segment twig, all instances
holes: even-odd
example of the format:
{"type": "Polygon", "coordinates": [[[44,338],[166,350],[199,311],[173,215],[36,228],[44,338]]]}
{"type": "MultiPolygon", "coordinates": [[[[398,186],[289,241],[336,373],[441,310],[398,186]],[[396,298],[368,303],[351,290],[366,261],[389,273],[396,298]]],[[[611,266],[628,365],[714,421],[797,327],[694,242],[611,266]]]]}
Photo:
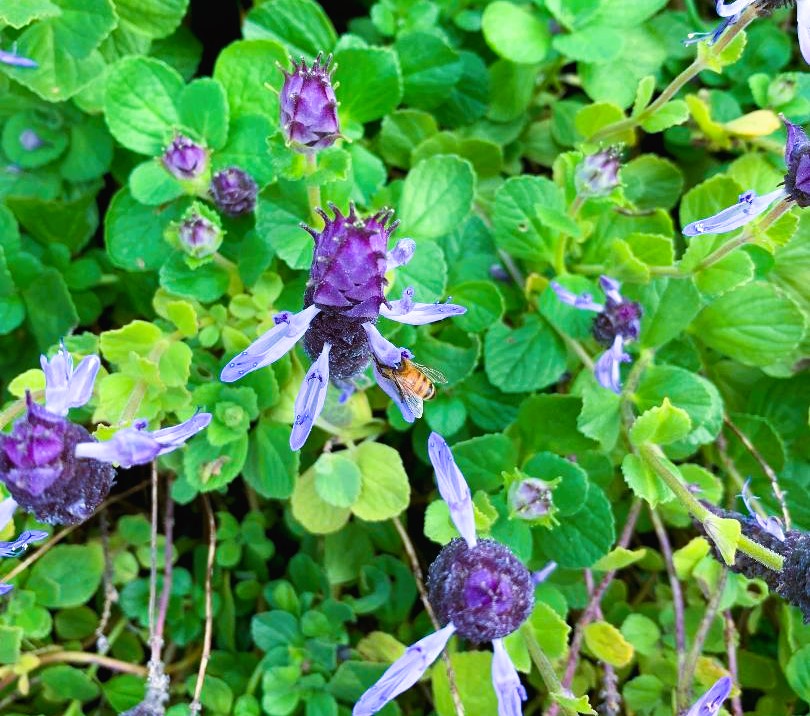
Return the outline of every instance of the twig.
{"type": "MultiPolygon", "coordinates": [[[[164,576],[156,623],[155,626],[154,643],[159,643],[157,656],[159,659],[163,641],[163,635],[172,586],[173,570],[173,562],[172,557],[173,547],[174,503],[171,497],[171,480],[168,478],[166,486],[166,501],[164,519],[165,544],[164,549],[164,576]]],[[[153,644],[153,659],[155,648],[153,644]]]]}
{"type": "MultiPolygon", "coordinates": [[[[577,622],[568,657],[565,674],[562,680],[562,686],[567,689],[572,683],[580,657],[585,628],[595,617],[603,596],[616,574],[617,570],[611,570],[604,575],[601,581],[592,594],[588,604],[577,622]]],[[[630,541],[641,509],[641,501],[636,497],[629,511],[625,525],[617,545],[626,548],[630,541]]],[[[552,703],[546,711],[546,716],[555,716],[559,711],[558,703],[552,703]]]]}
{"type": "Polygon", "coordinates": [[[158,511],[158,478],[157,463],[156,459],[151,462],[151,516],[150,523],[151,527],[150,534],[150,576],[149,585],[148,618],[150,640],[152,647],[152,658],[155,659],[155,631],[157,588],[157,533],[158,511]]]}
{"type": "MultiPolygon", "coordinates": [[[[737,630],[730,610],[726,610],[723,614],[725,626],[724,632],[728,657],[729,671],[734,684],[738,683],[737,648],[737,630]]],[[[743,709],[740,694],[738,692],[731,700],[733,711],[733,716],[743,716],[743,709]]]]}
{"type": "Polygon", "coordinates": [[[679,710],[685,710],[688,706],[691,699],[693,681],[698,659],[701,653],[710,629],[716,616],[725,586],[729,570],[724,567],[720,575],[715,591],[712,593],[690,649],[684,662],[683,669],[680,670],[677,694],[677,705],[679,710]]]}
{"type": "Polygon", "coordinates": [[[140,665],[133,664],[99,654],[77,651],[56,651],[36,656],[39,661],[38,666],[55,663],[94,664],[111,670],[143,677],[147,675],[147,669],[140,665]]]}
{"type": "MultiPolygon", "coordinates": [[[[409,560],[421,601],[435,629],[439,631],[440,625],[428,597],[427,591],[425,587],[423,573],[412,543],[399,517],[394,517],[392,521],[402,541],[409,560]]],[[[464,709],[456,683],[455,674],[449,655],[443,649],[442,658],[446,668],[450,690],[457,716],[464,716],[464,709]]]]}
{"type": "Polygon", "coordinates": [[[746,449],[758,463],[770,481],[774,494],[780,505],[786,530],[791,530],[791,519],[786,501],[785,495],[780,486],[775,472],[750,440],[732,420],[726,414],[723,421],[734,433],[746,449]]]}
{"type": "Polygon", "coordinates": [[[208,523],[209,537],[209,542],[205,580],[205,623],[203,648],[192,701],[189,707],[190,713],[199,713],[201,709],[200,697],[210,655],[211,647],[213,619],[212,602],[212,578],[216,548],[216,525],[214,516],[207,494],[202,494],[202,500],[208,523]]]}
{"type": "Polygon", "coordinates": [[[677,660],[679,667],[682,665],[685,654],[685,629],[683,593],[675,569],[672,549],[666,529],[660,517],[655,509],[650,507],[650,515],[661,549],[665,562],[673,598],[677,660]]]}
{"type": "MultiPolygon", "coordinates": [[[[618,716],[621,708],[621,697],[617,688],[618,679],[614,667],[609,663],[602,661],[603,675],[603,688],[599,695],[603,700],[602,704],[598,707],[600,712],[607,716],[618,716]]],[[[584,573],[586,585],[589,596],[593,594],[594,588],[593,575],[591,569],[585,569],[584,573]]],[[[597,605],[595,612],[595,618],[599,620],[603,620],[603,614],[600,605],[597,605]]]]}
{"type": "Polygon", "coordinates": [[[113,582],[113,574],[112,561],[110,557],[109,532],[109,523],[107,509],[100,512],[100,527],[104,564],[103,578],[104,592],[104,600],[101,618],[98,626],[95,631],[96,647],[99,653],[106,654],[110,647],[109,641],[105,634],[106,629],[110,619],[112,610],[112,604],[118,600],[118,594],[113,582]]]}

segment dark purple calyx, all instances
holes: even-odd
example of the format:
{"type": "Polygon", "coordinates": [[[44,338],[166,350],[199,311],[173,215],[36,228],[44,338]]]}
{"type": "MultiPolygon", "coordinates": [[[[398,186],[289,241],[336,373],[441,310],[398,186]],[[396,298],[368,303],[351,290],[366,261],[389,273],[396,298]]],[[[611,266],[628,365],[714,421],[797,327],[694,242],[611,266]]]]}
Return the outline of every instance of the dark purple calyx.
{"type": "Polygon", "coordinates": [[[326,341],[333,345],[330,354],[330,377],[337,380],[349,378],[365,368],[371,358],[368,343],[362,324],[366,322],[375,323],[379,315],[380,306],[385,300],[383,291],[385,286],[386,256],[388,241],[399,222],[389,222],[394,212],[385,209],[368,218],[360,218],[351,204],[348,216],[344,216],[336,206],[329,204],[335,218],[331,218],[322,210],[317,210],[326,224],[321,232],[305,226],[315,241],[315,250],[304,299],[304,308],[314,304],[321,309],[304,336],[304,346],[313,360],[319,356],[326,341]]]}
{"type": "Polygon", "coordinates": [[[452,622],[456,627],[457,633],[475,643],[480,643],[503,637],[517,630],[530,614],[534,606],[534,588],[530,573],[507,547],[492,540],[481,540],[471,549],[463,539],[456,538],[444,547],[429,569],[427,584],[430,601],[442,626],[452,622]]]}
{"type": "Polygon", "coordinates": [[[189,138],[178,134],[164,152],[161,159],[164,166],[172,175],[181,180],[193,180],[202,175],[208,169],[208,151],[189,138]]]}
{"type": "Polygon", "coordinates": [[[248,173],[237,167],[230,167],[216,173],[211,181],[210,193],[218,209],[227,215],[235,217],[250,213],[255,209],[258,187],[255,181],[248,173]]]}
{"type": "Polygon", "coordinates": [[[810,141],[805,132],[800,126],[786,122],[788,132],[785,153],[785,160],[787,167],[784,183],[786,192],[800,207],[810,206],[810,141]]]}
{"type": "Polygon", "coordinates": [[[603,311],[597,315],[594,321],[592,331],[595,340],[602,345],[608,347],[612,346],[617,335],[622,337],[626,341],[631,341],[637,339],[639,334],[642,311],[640,304],[630,301],[624,301],[618,302],[608,296],[603,311]]]}
{"type": "Polygon", "coordinates": [[[320,53],[312,65],[308,67],[303,57],[298,65],[291,57],[294,71],[288,72],[282,68],[285,78],[280,94],[280,120],[287,141],[295,149],[302,152],[311,152],[331,146],[341,134],[337,112],[337,101],[332,83],[330,66],[333,56],[329,55],[324,62],[320,53]]]}
{"type": "MultiPolygon", "coordinates": [[[[754,518],[720,508],[705,502],[703,504],[713,513],[722,518],[731,518],[739,521],[744,535],[784,557],[784,566],[780,573],[766,567],[750,557],[737,551],[734,564],[730,569],[751,579],[761,579],[767,583],[770,590],[801,610],[805,624],[810,623],[810,534],[796,530],[790,530],[784,533],[784,541],[761,527],[754,518]]],[[[715,558],[722,563],[723,559],[716,547],[713,548],[715,558]]],[[[702,526],[698,522],[699,529],[703,530],[702,526]]]]}
{"type": "Polygon", "coordinates": [[[93,442],[94,438],[83,428],[33,402],[29,396],[27,413],[15,423],[11,433],[0,436],[0,480],[5,484],[15,501],[26,510],[34,514],[38,520],[51,524],[76,524],[90,517],[109,493],[115,477],[115,471],[111,466],[92,459],[77,459],[74,454],[76,444],[83,442],[93,442]]]}

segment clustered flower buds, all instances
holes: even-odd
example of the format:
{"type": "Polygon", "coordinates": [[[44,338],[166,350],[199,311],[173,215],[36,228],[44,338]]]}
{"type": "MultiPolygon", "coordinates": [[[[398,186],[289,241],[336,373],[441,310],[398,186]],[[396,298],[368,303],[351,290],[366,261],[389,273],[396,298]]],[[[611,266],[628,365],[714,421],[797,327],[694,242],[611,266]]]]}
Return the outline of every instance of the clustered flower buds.
{"type": "Polygon", "coordinates": [[[616,148],[607,148],[585,157],[578,166],[575,173],[575,186],[579,195],[596,197],[608,195],[619,183],[620,154],[616,148]]]}
{"type": "Polygon", "coordinates": [[[214,255],[221,245],[224,234],[218,215],[199,202],[195,202],[184,214],[180,221],[172,224],[167,231],[167,238],[192,259],[200,260],[208,258],[214,255]]]}
{"type": "Polygon", "coordinates": [[[237,217],[253,212],[255,208],[258,191],[258,186],[254,179],[246,172],[238,167],[233,166],[214,173],[210,188],[210,193],[218,209],[228,216],[237,217]]]}
{"type": "Polygon", "coordinates": [[[288,144],[298,152],[309,153],[331,146],[341,134],[337,112],[337,101],[331,79],[331,54],[324,61],[320,53],[310,68],[302,57],[299,64],[292,59],[293,71],[289,72],[282,68],[285,80],[280,93],[280,119],[288,144]]]}
{"type": "Polygon", "coordinates": [[[209,154],[206,149],[184,135],[176,135],[161,157],[163,165],[169,173],[178,179],[188,181],[196,179],[209,169],[209,154]]]}

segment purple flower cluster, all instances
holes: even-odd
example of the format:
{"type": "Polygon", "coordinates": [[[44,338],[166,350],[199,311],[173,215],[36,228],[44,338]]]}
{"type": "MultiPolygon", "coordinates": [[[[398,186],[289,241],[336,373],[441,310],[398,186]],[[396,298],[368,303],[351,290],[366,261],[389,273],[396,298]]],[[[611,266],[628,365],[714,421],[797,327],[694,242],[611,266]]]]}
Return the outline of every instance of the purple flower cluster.
{"type": "Polygon", "coordinates": [[[466,312],[464,307],[446,303],[425,304],[413,301],[413,289],[406,289],[400,300],[388,301],[384,294],[386,271],[408,262],[415,251],[415,241],[408,239],[400,240],[392,250],[387,250],[389,238],[399,222],[390,222],[393,212],[387,209],[362,219],[351,205],[348,215],[343,215],[333,204],[334,219],[319,209],[325,225],[322,231],[303,226],[315,240],[315,250],[304,300],[304,308],[300,313],[281,312],[274,317],[275,325],[225,366],[220,377],[224,382],[234,382],[250,372],[271,364],[288,352],[301,338],[305,349],[314,362],[306,374],[295,402],[295,415],[290,441],[292,450],[302,447],[323,407],[330,378],[344,390],[351,390],[351,380],[371,362],[377,383],[397,404],[406,420],[412,423],[419,413],[390,377],[392,371],[400,370],[412,356],[408,350],[395,346],[381,335],[375,324],[380,316],[411,325],[427,324],[466,312]]]}
{"type": "Polygon", "coordinates": [[[469,488],[454,460],[449,447],[442,437],[434,432],[428,440],[428,452],[435,471],[439,491],[449,508],[451,517],[462,538],[450,542],[440,553],[429,569],[428,585],[430,601],[443,627],[412,645],[391,665],[377,682],[364,693],[353,709],[353,716],[371,716],[418,681],[443,650],[454,633],[476,643],[491,641],[493,646],[492,681],[498,701],[498,716],[519,716],[526,692],[503,644],[503,638],[518,629],[531,613],[534,605],[534,585],[550,573],[550,568],[535,578],[506,546],[492,540],[476,540],[473,505],[469,488]]]}
{"type": "Polygon", "coordinates": [[[121,429],[108,442],[100,443],[83,427],[67,420],[68,409],[82,406],[90,399],[100,363],[98,356],[86,356],[74,371],[72,358],[63,346],[50,362],[43,356],[41,361],[46,380],[46,406],[36,405],[28,393],[26,415],[18,420],[9,434],[0,435],[0,480],[7,488],[16,504],[35,515],[40,521],[52,524],[77,524],[89,518],[109,493],[116,475],[112,463],[126,467],[149,462],[157,456],[182,446],[186,440],[207,426],[211,418],[209,413],[200,413],[177,426],[152,432],[145,431],[145,421],[136,421],[134,427],[121,429]]]}
{"type": "Polygon", "coordinates": [[[638,338],[642,313],[641,307],[638,303],[625,299],[619,291],[621,284],[606,276],[601,276],[599,280],[606,297],[605,305],[595,302],[590,294],[574,294],[556,282],[551,282],[551,287],[562,302],[580,309],[596,312],[592,330],[595,341],[608,348],[597,361],[594,368],[595,376],[600,385],[617,393],[621,393],[620,364],[632,360],[624,350],[624,346],[638,338]]]}
{"type": "Polygon", "coordinates": [[[718,234],[735,230],[751,222],[778,200],[795,202],[800,207],[810,206],[810,141],[802,128],[785,119],[787,138],[785,149],[785,161],[787,168],[783,187],[761,196],[751,189],[740,195],[737,203],[712,216],[692,222],[683,228],[683,234],[690,237],[706,234],[718,234]]]}

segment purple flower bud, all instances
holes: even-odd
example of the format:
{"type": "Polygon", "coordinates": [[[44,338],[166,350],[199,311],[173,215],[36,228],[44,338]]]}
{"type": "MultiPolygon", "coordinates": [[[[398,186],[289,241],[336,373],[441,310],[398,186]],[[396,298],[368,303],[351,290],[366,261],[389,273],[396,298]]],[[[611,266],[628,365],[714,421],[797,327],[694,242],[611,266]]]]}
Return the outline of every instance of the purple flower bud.
{"type": "Polygon", "coordinates": [[[179,222],[171,225],[166,234],[170,241],[180,247],[182,251],[192,258],[200,260],[205,259],[215,254],[222,243],[224,232],[220,224],[220,219],[216,213],[199,202],[195,202],[184,214],[179,222]]]}
{"type": "Polygon", "coordinates": [[[623,300],[617,301],[608,297],[603,311],[595,317],[592,332],[595,340],[603,346],[610,346],[614,344],[615,339],[618,335],[626,342],[637,339],[640,331],[640,321],[642,314],[642,307],[636,302],[623,300]]]}
{"type": "Polygon", "coordinates": [[[785,190],[788,196],[794,200],[800,207],[810,206],[810,142],[804,130],[799,126],[785,120],[787,131],[787,138],[785,150],[785,162],[787,166],[787,173],[785,177],[785,190]]]}
{"type": "Polygon", "coordinates": [[[463,539],[453,539],[439,554],[429,569],[427,582],[429,599],[441,624],[453,623],[458,633],[476,644],[506,636],[518,629],[531,613],[534,606],[534,586],[529,571],[506,546],[492,540],[481,540],[471,549],[463,539]]]}
{"type": "Polygon", "coordinates": [[[41,138],[33,129],[25,129],[19,136],[19,144],[27,151],[33,151],[44,146],[45,142],[41,138]]]}
{"type": "Polygon", "coordinates": [[[552,493],[558,481],[548,482],[538,478],[521,475],[508,487],[508,503],[510,511],[510,516],[523,520],[531,521],[542,520],[553,520],[553,515],[556,510],[553,502],[552,493]]]}
{"type": "Polygon", "coordinates": [[[208,168],[208,151],[184,135],[176,135],[161,157],[164,167],[175,177],[180,180],[193,180],[202,175],[208,168]]]}
{"type": "Polygon", "coordinates": [[[720,708],[725,700],[729,697],[732,687],[732,682],[729,677],[725,676],[717,681],[712,687],[699,698],[686,714],[686,716],[716,716],[719,712],[720,708]]]}
{"type": "Polygon", "coordinates": [[[346,379],[363,369],[371,358],[363,323],[376,321],[383,303],[388,239],[399,222],[389,223],[393,212],[387,209],[363,220],[357,215],[355,207],[351,204],[348,216],[344,216],[335,205],[330,205],[334,218],[319,210],[325,224],[321,232],[303,226],[315,239],[315,250],[304,300],[304,306],[316,305],[320,310],[304,337],[304,346],[311,358],[320,356],[324,343],[331,343],[330,374],[333,379],[346,379]]]}
{"type": "Polygon", "coordinates": [[[75,457],[76,446],[80,443],[94,442],[94,438],[82,427],[34,403],[28,394],[27,399],[28,407],[27,414],[16,422],[10,434],[0,436],[0,480],[5,484],[14,500],[24,509],[34,514],[38,520],[51,524],[77,524],[90,517],[108,494],[116,476],[112,467],[92,459],[86,460],[75,457]]]}
{"type": "Polygon", "coordinates": [[[282,67],[285,78],[280,94],[280,121],[288,143],[299,152],[309,153],[331,146],[341,134],[337,112],[337,101],[331,79],[331,54],[323,62],[320,54],[310,68],[302,57],[299,65],[290,57],[294,69],[290,74],[282,67]]]}
{"type": "Polygon", "coordinates": [[[217,207],[228,216],[237,217],[251,212],[255,209],[258,187],[255,181],[248,173],[237,167],[230,167],[215,173],[209,190],[217,207]]]}
{"type": "Polygon", "coordinates": [[[607,148],[585,157],[578,166],[575,175],[575,184],[578,194],[586,196],[603,196],[609,193],[620,184],[618,174],[620,166],[620,153],[614,148],[607,148]]]}

